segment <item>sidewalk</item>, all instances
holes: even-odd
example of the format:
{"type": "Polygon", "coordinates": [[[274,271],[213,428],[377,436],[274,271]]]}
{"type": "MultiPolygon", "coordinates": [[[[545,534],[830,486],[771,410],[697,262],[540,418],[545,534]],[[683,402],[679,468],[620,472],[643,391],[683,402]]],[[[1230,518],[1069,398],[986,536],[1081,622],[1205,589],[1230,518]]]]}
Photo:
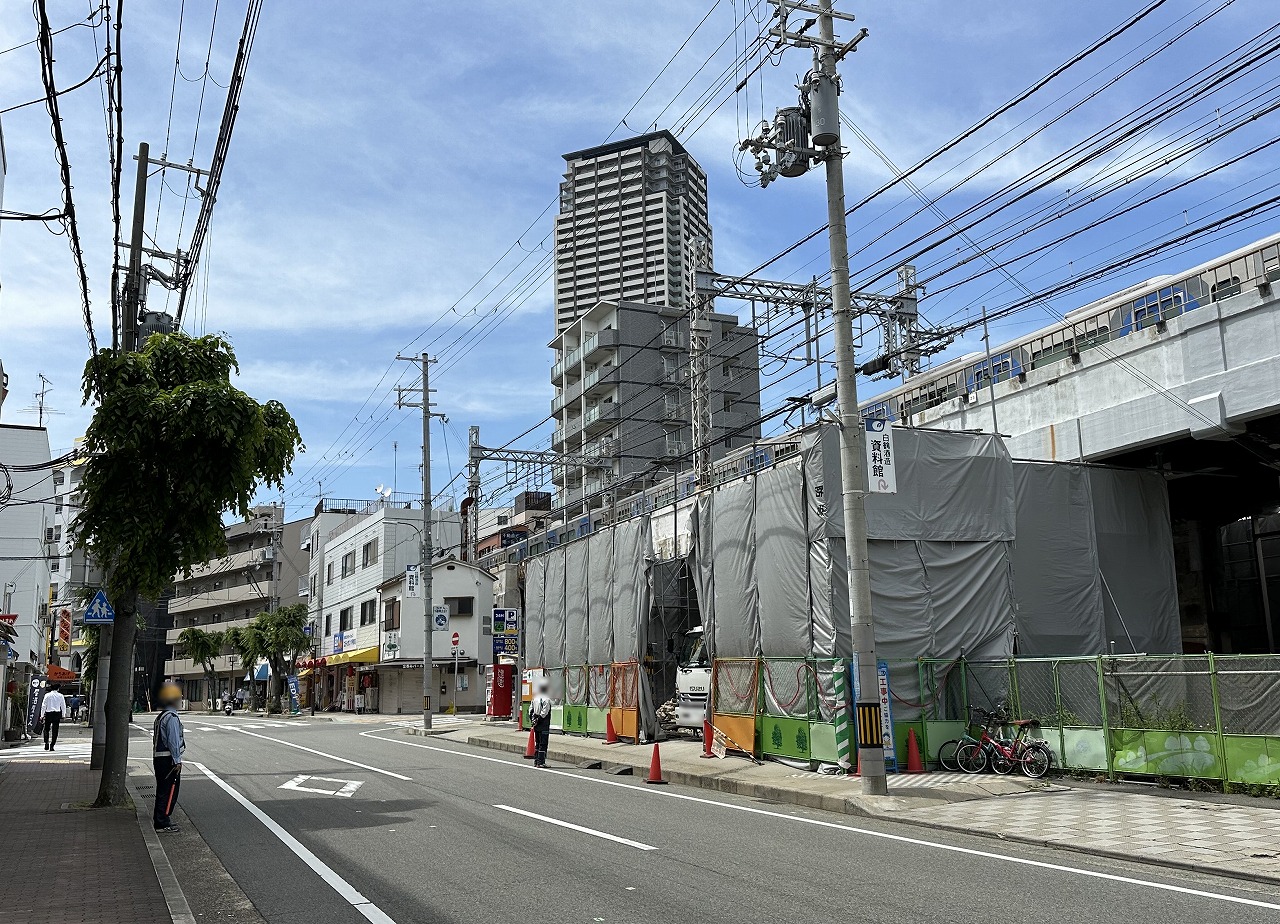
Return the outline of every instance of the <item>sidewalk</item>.
{"type": "MultiPolygon", "coordinates": [[[[758,766],[741,757],[701,759],[701,743],[680,739],[661,743],[662,768],[669,782],[733,793],[752,798],[977,835],[1198,872],[1280,884],[1280,803],[1252,799],[1248,805],[1211,798],[1076,787],[1018,777],[935,772],[918,775],[890,775],[888,797],[863,796],[855,779],[816,775],[771,762],[758,766]]],[[[607,767],[629,767],[634,775],[647,775],[653,746],[609,745],[598,739],[553,734],[548,751],[549,760],[577,765],[600,760],[607,767]]],[[[507,724],[447,732],[442,738],[514,753],[524,753],[529,734],[507,724]]]]}
{"type": "Polygon", "coordinates": [[[39,741],[0,753],[0,828],[3,832],[6,882],[23,884],[7,889],[0,911],[0,921],[28,924],[171,924],[172,919],[133,808],[93,809],[82,807],[96,798],[99,773],[88,769],[89,730],[64,725],[56,751],[46,752],[39,741]]]}

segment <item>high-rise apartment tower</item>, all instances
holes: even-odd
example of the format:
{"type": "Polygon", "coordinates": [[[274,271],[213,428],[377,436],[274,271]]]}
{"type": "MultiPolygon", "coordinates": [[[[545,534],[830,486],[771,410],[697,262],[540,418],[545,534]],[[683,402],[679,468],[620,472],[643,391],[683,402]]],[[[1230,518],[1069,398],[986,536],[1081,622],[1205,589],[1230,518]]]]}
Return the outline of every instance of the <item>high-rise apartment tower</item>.
{"type": "Polygon", "coordinates": [[[702,237],[711,243],[706,174],[670,132],[663,130],[563,155],[567,167],[560,188],[560,207],[555,227],[555,336],[560,335],[601,301],[622,301],[674,307],[685,306],[686,242],[702,237]]]}

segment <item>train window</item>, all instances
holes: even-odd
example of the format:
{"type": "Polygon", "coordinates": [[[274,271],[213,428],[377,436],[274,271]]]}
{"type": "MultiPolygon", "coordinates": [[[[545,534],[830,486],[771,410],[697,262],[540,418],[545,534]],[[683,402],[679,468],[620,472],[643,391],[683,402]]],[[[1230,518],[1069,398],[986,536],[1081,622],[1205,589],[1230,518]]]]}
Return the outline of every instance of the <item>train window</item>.
{"type": "Polygon", "coordinates": [[[1218,280],[1211,285],[1210,292],[1210,297],[1211,301],[1218,301],[1238,295],[1241,290],[1241,283],[1238,276],[1230,276],[1232,277],[1218,280]]]}

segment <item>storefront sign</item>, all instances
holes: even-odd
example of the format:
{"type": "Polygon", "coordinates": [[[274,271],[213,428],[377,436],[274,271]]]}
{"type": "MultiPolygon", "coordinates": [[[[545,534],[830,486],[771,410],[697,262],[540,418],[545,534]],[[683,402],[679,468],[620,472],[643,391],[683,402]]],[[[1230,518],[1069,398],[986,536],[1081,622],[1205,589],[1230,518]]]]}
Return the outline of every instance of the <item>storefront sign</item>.
{"type": "Polygon", "coordinates": [[[894,452],[891,423],[883,418],[864,418],[866,460],[868,488],[871,493],[897,493],[896,474],[896,456],[894,452]]]}
{"type": "Polygon", "coordinates": [[[46,689],[46,680],[42,677],[34,677],[29,686],[26,719],[27,732],[34,735],[40,733],[43,715],[40,708],[46,689]]]}

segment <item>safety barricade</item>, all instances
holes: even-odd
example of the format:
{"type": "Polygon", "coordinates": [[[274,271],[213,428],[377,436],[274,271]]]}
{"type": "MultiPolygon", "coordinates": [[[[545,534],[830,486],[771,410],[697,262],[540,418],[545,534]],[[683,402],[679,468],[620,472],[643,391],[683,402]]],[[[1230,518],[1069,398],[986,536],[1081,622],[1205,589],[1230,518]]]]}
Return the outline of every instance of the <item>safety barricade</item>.
{"type": "Polygon", "coordinates": [[[607,719],[609,712],[611,667],[610,663],[586,666],[587,679],[586,727],[588,735],[597,736],[605,736],[607,732],[607,719]]]}
{"type": "Polygon", "coordinates": [[[756,736],[760,699],[760,663],[758,659],[718,659],[713,663],[711,693],[711,721],[715,731],[724,737],[727,748],[750,754],[754,757],[757,751],[756,736]]]}
{"type": "Polygon", "coordinates": [[[589,687],[588,677],[589,667],[585,665],[575,665],[564,668],[565,691],[564,704],[564,732],[570,734],[586,735],[589,687]]]}
{"type": "Polygon", "coordinates": [[[816,710],[813,667],[806,659],[764,659],[761,663],[761,712],[759,720],[759,746],[763,755],[786,759],[793,762],[809,762],[813,760],[812,747],[811,720],[816,710]]]}
{"type": "Polygon", "coordinates": [[[639,744],[639,699],[640,665],[637,661],[613,662],[610,673],[609,704],[609,713],[615,733],[621,738],[629,738],[639,744]]]}
{"type": "Polygon", "coordinates": [[[848,680],[848,662],[840,659],[819,659],[810,662],[814,679],[815,710],[810,720],[811,759],[818,764],[832,764],[849,770],[853,762],[852,736],[849,709],[848,680]]]}

